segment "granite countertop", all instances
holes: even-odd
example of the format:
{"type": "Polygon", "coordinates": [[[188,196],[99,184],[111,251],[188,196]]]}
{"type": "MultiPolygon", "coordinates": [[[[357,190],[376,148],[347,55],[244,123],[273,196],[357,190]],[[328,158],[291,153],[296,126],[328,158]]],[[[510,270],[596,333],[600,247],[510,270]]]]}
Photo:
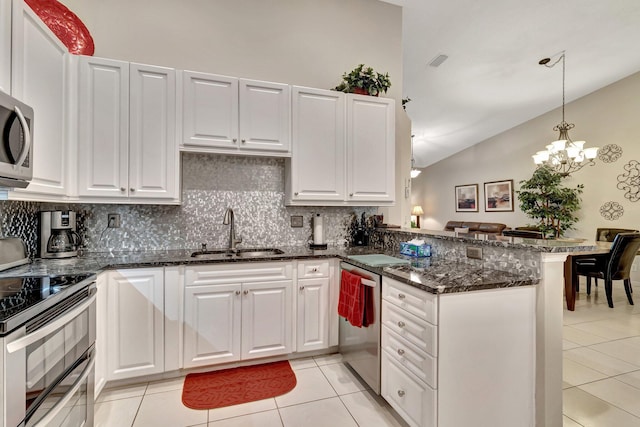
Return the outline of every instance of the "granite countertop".
{"type": "Polygon", "coordinates": [[[454,231],[434,230],[407,228],[389,229],[379,228],[375,231],[385,233],[405,233],[413,238],[427,237],[436,239],[468,243],[476,245],[490,246],[523,249],[539,252],[557,253],[558,252],[572,252],[591,251],[597,249],[597,244],[592,240],[577,238],[564,238],[549,240],[504,236],[495,234],[477,233],[459,233],[454,231]]]}
{"type": "Polygon", "coordinates": [[[56,260],[37,259],[31,263],[0,272],[0,277],[68,275],[72,274],[95,273],[109,269],[158,267],[182,265],[193,265],[238,262],[256,262],[327,258],[339,258],[357,266],[433,293],[448,293],[507,287],[535,285],[539,280],[508,272],[496,270],[483,266],[481,262],[467,264],[436,258],[418,258],[408,257],[395,252],[386,251],[369,247],[355,247],[349,248],[331,247],[326,250],[312,250],[305,246],[294,246],[290,247],[278,247],[285,253],[252,258],[210,259],[194,258],[190,255],[195,250],[173,250],[130,252],[111,252],[89,253],[79,257],[56,260]],[[383,254],[410,261],[406,266],[370,267],[347,257],[351,255],[365,255],[367,254],[383,254]]]}

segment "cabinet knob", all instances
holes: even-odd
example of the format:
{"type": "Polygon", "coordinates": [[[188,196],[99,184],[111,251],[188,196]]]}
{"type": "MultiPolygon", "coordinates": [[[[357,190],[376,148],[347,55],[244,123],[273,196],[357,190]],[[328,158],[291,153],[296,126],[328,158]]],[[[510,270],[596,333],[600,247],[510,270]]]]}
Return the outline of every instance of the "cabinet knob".
{"type": "Polygon", "coordinates": [[[206,251],[207,249],[207,243],[201,243],[201,249],[202,251],[206,251]]]}
{"type": "Polygon", "coordinates": [[[405,391],[403,390],[398,390],[397,393],[399,397],[404,397],[405,393],[405,391]]]}
{"type": "Polygon", "coordinates": [[[300,290],[304,290],[305,287],[304,286],[300,286],[299,290],[300,288],[300,290]]]}
{"type": "Polygon", "coordinates": [[[294,195],[297,196],[300,194],[298,192],[294,192],[294,195]]]}
{"type": "Polygon", "coordinates": [[[120,191],[123,192],[127,190],[123,187],[120,187],[120,191]]]}
{"type": "Polygon", "coordinates": [[[400,293],[399,295],[398,293],[398,298],[402,300],[406,298],[406,296],[404,294],[400,293]]]}
{"type": "Polygon", "coordinates": [[[247,290],[245,290],[243,291],[244,295],[248,295],[249,291],[247,290]]]}
{"type": "Polygon", "coordinates": [[[242,144],[245,144],[246,142],[245,138],[244,140],[243,138],[241,141],[242,144]]]}
{"type": "Polygon", "coordinates": [[[404,328],[405,327],[405,323],[402,321],[398,321],[397,324],[400,328],[404,328]]]}
{"type": "Polygon", "coordinates": [[[398,355],[402,356],[403,354],[404,356],[405,351],[402,349],[398,349],[397,351],[398,355]]]}
{"type": "Polygon", "coordinates": [[[130,188],[130,192],[135,192],[135,188],[130,188]]]}
{"type": "Polygon", "coordinates": [[[351,193],[349,195],[350,197],[354,197],[352,196],[355,194],[351,193]]]}
{"type": "Polygon", "coordinates": [[[311,271],[314,272],[318,272],[318,268],[317,267],[313,267],[311,271]]]}
{"type": "Polygon", "coordinates": [[[235,139],[234,137],[232,140],[233,143],[236,143],[237,141],[236,137],[235,139]]]}
{"type": "Polygon", "coordinates": [[[236,295],[240,295],[241,292],[238,290],[236,290],[235,293],[236,295]]]}

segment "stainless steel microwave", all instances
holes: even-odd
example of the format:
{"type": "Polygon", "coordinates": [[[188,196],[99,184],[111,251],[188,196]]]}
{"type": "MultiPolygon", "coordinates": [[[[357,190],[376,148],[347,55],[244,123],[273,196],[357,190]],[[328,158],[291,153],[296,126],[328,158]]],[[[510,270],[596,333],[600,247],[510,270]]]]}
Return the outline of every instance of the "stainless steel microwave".
{"type": "Polygon", "coordinates": [[[32,142],[33,116],[33,109],[0,90],[0,187],[15,188],[26,188],[33,175],[33,146],[32,142]]]}

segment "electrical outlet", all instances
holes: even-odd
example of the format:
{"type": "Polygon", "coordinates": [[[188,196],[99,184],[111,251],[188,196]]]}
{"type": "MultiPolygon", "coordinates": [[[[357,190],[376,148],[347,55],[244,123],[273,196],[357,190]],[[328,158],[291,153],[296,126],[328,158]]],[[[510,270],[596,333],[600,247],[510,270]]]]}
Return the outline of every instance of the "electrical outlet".
{"type": "Polygon", "coordinates": [[[120,226],[120,214],[108,214],[108,228],[119,228],[120,226]]]}
{"type": "Polygon", "coordinates": [[[481,247],[477,247],[467,246],[466,250],[466,254],[468,258],[477,259],[482,259],[482,249],[481,247]]]}

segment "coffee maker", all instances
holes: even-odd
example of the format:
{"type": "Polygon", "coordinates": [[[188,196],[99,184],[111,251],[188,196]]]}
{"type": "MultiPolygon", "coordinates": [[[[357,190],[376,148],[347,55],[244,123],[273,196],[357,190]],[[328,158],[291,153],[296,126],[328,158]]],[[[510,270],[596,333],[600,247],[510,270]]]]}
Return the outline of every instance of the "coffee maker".
{"type": "Polygon", "coordinates": [[[39,238],[40,258],[65,258],[77,256],[80,239],[76,231],[76,213],[73,211],[41,211],[40,215],[39,238]]]}

